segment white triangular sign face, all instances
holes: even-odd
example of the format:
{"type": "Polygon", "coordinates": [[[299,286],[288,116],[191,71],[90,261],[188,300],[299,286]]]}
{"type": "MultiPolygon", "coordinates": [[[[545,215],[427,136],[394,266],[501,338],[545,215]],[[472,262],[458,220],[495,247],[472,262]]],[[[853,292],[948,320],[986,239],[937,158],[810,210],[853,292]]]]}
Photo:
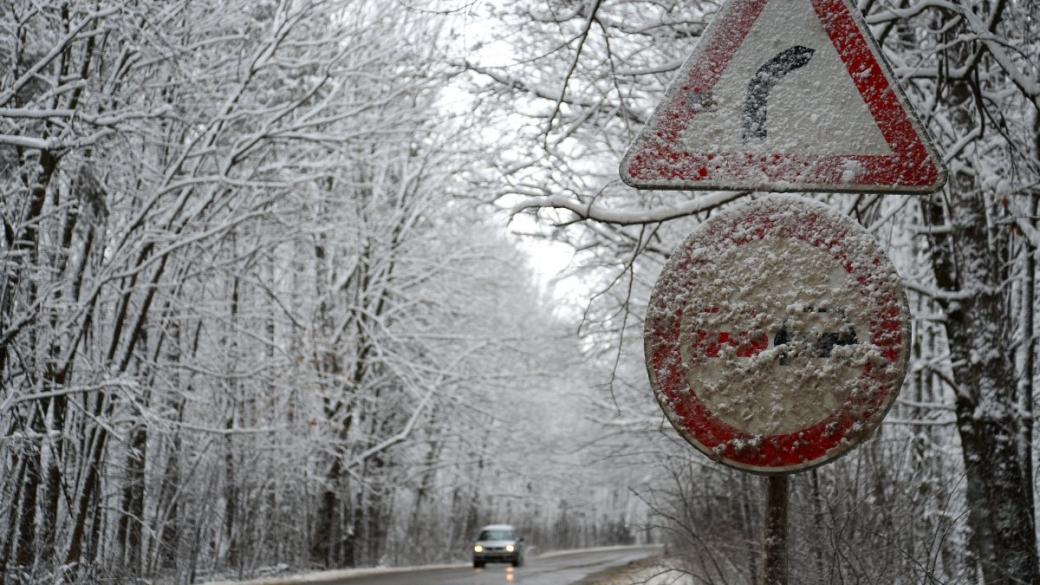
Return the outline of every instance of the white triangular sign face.
{"type": "Polygon", "coordinates": [[[659,107],[621,162],[620,174],[624,182],[636,188],[783,191],[932,192],[942,187],[947,174],[858,13],[844,0],[729,0],[715,17],[659,107]]]}

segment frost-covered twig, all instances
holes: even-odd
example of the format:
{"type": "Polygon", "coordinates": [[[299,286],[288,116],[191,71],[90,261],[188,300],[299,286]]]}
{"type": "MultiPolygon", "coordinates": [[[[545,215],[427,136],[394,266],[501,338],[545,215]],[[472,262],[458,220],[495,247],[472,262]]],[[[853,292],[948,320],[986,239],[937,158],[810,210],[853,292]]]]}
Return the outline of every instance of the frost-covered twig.
{"type": "Polygon", "coordinates": [[[512,208],[513,215],[528,209],[548,208],[565,209],[574,213],[580,218],[609,224],[630,225],[639,225],[667,221],[708,211],[726,203],[736,200],[749,194],[751,192],[717,192],[697,197],[691,200],[672,206],[664,206],[645,210],[633,209],[608,209],[568,197],[555,195],[534,197],[527,198],[512,208]]]}

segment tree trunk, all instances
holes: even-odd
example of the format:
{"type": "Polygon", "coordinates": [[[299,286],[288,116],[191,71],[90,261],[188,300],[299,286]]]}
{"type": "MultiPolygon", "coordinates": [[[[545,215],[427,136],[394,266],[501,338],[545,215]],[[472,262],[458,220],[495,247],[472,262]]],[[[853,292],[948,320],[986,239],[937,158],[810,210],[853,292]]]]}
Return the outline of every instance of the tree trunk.
{"type": "Polygon", "coordinates": [[[1004,324],[1007,316],[1001,289],[1000,254],[994,256],[990,246],[1002,238],[991,241],[985,196],[979,193],[972,174],[962,171],[952,177],[950,210],[944,210],[941,202],[933,200],[925,204],[927,221],[934,226],[950,224],[953,229],[951,236],[938,236],[932,255],[932,264],[936,281],[942,291],[964,291],[972,293],[944,303],[947,315],[945,326],[958,386],[955,409],[965,468],[972,544],[987,585],[1040,582],[1038,570],[1032,503],[1022,480],[1024,473],[1017,437],[1020,431],[1016,401],[1014,367],[1010,359],[1004,324]]]}
{"type": "Polygon", "coordinates": [[[119,557],[127,575],[137,575],[140,571],[140,533],[140,528],[143,497],[144,469],[146,458],[146,433],[139,425],[130,433],[130,442],[126,462],[126,479],[123,488],[121,508],[122,512],[118,523],[117,540],[120,552],[119,557]]]}
{"type": "Polygon", "coordinates": [[[337,492],[341,470],[341,460],[337,457],[333,462],[326,476],[316,520],[317,524],[313,539],[311,550],[312,559],[325,567],[331,567],[333,560],[331,556],[337,537],[335,529],[339,524],[337,520],[339,509],[339,504],[337,492]]]}
{"type": "Polygon", "coordinates": [[[21,506],[18,510],[18,532],[15,559],[15,564],[28,575],[33,574],[36,553],[37,500],[41,477],[41,445],[44,440],[41,436],[45,434],[44,415],[39,412],[40,402],[34,402],[33,407],[31,430],[40,437],[31,440],[24,458],[24,468],[21,506]]]}
{"type": "MultiPolygon", "coordinates": [[[[238,507],[239,493],[236,481],[232,433],[229,432],[225,439],[224,472],[224,493],[225,505],[223,529],[225,539],[227,543],[227,557],[228,567],[237,568],[240,561],[239,548],[236,533],[236,514],[238,507]]],[[[229,431],[234,428],[234,406],[232,406],[232,413],[227,417],[225,427],[229,431]]]]}
{"type": "MultiPolygon", "coordinates": [[[[181,438],[179,433],[175,433],[172,439],[172,443],[163,476],[163,493],[166,497],[161,497],[159,503],[159,510],[163,511],[163,517],[159,519],[162,527],[160,533],[157,546],[158,567],[163,570],[175,569],[177,565],[180,538],[179,509],[178,497],[180,488],[180,454],[182,446],[181,438]]],[[[183,406],[177,406],[177,417],[178,423],[182,417],[183,406]]]]}
{"type": "MultiPolygon", "coordinates": [[[[12,513],[8,523],[8,526],[3,544],[3,548],[0,552],[0,585],[5,585],[5,577],[8,571],[8,564],[14,544],[18,524],[16,515],[12,513]]],[[[23,483],[22,479],[25,471],[24,464],[20,459],[16,459],[12,467],[18,469],[16,476],[18,477],[11,500],[13,502],[18,502],[20,497],[23,483]]]]}
{"type": "MultiPolygon", "coordinates": [[[[105,449],[105,435],[98,431],[91,441],[85,443],[90,446],[89,457],[86,463],[87,468],[83,485],[76,507],[74,524],[69,547],[66,557],[66,564],[81,563],[83,556],[87,526],[93,508],[97,508],[95,502],[97,493],[100,488],[100,470],[103,464],[105,449]]],[[[95,513],[95,525],[98,520],[95,513]]]]}

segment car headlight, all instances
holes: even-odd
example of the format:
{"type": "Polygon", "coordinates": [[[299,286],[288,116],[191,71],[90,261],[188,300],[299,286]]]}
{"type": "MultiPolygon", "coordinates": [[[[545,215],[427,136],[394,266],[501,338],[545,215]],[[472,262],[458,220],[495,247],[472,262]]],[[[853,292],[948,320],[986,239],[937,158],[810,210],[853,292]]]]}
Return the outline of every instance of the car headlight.
{"type": "Polygon", "coordinates": [[[484,549],[483,546],[478,544],[474,546],[473,550],[477,553],[483,552],[484,549]]]}
{"type": "Polygon", "coordinates": [[[508,544],[507,546],[506,544],[505,550],[508,552],[514,552],[515,550],[515,546],[512,544],[508,544]]]}

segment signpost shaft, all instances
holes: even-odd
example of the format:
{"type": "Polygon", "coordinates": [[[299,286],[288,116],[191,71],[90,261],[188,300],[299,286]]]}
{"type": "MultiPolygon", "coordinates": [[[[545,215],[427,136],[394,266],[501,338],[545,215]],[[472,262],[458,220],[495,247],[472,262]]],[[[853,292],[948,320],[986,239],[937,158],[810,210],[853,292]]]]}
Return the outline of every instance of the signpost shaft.
{"type": "Polygon", "coordinates": [[[788,585],[787,540],[788,482],[787,474],[767,476],[767,503],[764,541],[765,553],[765,585],[788,585]]]}

